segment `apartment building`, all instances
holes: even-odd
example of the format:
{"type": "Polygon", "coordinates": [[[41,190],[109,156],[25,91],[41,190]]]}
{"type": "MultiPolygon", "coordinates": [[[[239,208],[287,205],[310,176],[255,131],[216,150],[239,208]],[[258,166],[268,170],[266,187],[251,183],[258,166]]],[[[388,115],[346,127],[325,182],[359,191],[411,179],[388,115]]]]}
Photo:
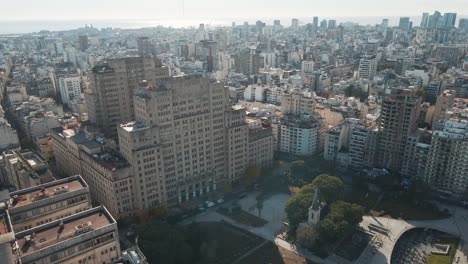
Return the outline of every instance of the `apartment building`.
{"type": "Polygon", "coordinates": [[[316,101],[313,92],[309,91],[294,91],[289,94],[281,95],[281,111],[286,114],[294,115],[309,114],[313,114],[316,105],[316,101]]]}
{"type": "Polygon", "coordinates": [[[103,263],[110,264],[115,260],[119,259],[121,253],[118,234],[117,223],[110,213],[103,207],[101,206],[74,214],[70,216],[41,225],[15,234],[15,241],[12,245],[12,251],[13,255],[16,259],[14,263],[30,264],[37,263],[103,263]]]}
{"type": "Polygon", "coordinates": [[[246,122],[246,110],[241,106],[237,105],[225,113],[226,141],[226,176],[229,183],[235,182],[245,176],[246,168],[249,161],[248,143],[249,137],[249,128],[246,122]]]}
{"type": "Polygon", "coordinates": [[[106,64],[94,66],[90,75],[90,89],[85,90],[85,97],[88,107],[88,112],[89,120],[100,128],[108,137],[117,138],[117,127],[122,123],[134,120],[134,115],[133,94],[135,89],[139,87],[140,83],[144,80],[154,83],[158,77],[162,77],[169,76],[169,69],[161,63],[159,59],[152,58],[130,57],[129,58],[109,59],[106,64]]]}
{"type": "Polygon", "coordinates": [[[86,127],[79,129],[64,129],[60,127],[52,130],[51,135],[54,152],[56,155],[56,166],[57,172],[64,176],[69,176],[79,174],[83,177],[88,184],[93,201],[105,205],[114,217],[118,218],[134,214],[133,190],[134,186],[133,174],[129,164],[119,153],[115,151],[115,145],[113,141],[105,138],[91,129],[86,127]]]}
{"type": "Polygon", "coordinates": [[[274,149],[273,134],[271,125],[267,123],[263,123],[261,119],[247,118],[248,130],[248,165],[254,165],[258,166],[262,168],[270,168],[273,164],[274,149]]]}
{"type": "Polygon", "coordinates": [[[373,166],[376,154],[377,154],[377,149],[378,131],[377,127],[371,126],[366,126],[362,124],[358,124],[352,128],[349,143],[349,152],[350,160],[349,167],[356,171],[362,171],[363,168],[369,168],[373,166]]]}
{"type": "Polygon", "coordinates": [[[407,89],[391,89],[389,93],[383,99],[381,109],[381,114],[377,124],[379,131],[379,152],[378,163],[382,166],[397,171],[401,170],[403,160],[405,159],[405,149],[409,134],[416,129],[422,99],[411,90],[407,89]]]}
{"type": "Polygon", "coordinates": [[[466,119],[452,119],[443,121],[439,124],[437,129],[432,134],[432,138],[427,158],[425,174],[423,180],[433,187],[456,193],[465,193],[468,189],[468,155],[466,155],[468,148],[468,123],[466,119]]]}
{"type": "Polygon", "coordinates": [[[440,94],[437,98],[436,103],[434,109],[434,113],[431,124],[433,129],[435,129],[435,126],[439,120],[443,120],[447,118],[447,110],[453,107],[453,106],[455,99],[455,91],[453,90],[446,90],[440,94]]]}
{"type": "Polygon", "coordinates": [[[32,228],[68,216],[87,210],[91,208],[91,199],[88,186],[81,176],[76,175],[64,179],[58,180],[13,192],[9,194],[9,198],[6,202],[13,229],[17,232],[32,228]]]}
{"type": "Polygon", "coordinates": [[[30,187],[56,180],[48,169],[47,165],[44,159],[35,152],[28,150],[22,150],[18,151],[15,150],[3,153],[4,167],[6,183],[12,185],[17,189],[21,189],[30,187]]]}
{"type": "Polygon", "coordinates": [[[280,151],[289,153],[297,155],[310,155],[314,154],[318,151],[319,147],[319,136],[320,124],[308,115],[304,115],[300,116],[286,116],[281,119],[281,130],[280,134],[279,147],[280,151]]]}

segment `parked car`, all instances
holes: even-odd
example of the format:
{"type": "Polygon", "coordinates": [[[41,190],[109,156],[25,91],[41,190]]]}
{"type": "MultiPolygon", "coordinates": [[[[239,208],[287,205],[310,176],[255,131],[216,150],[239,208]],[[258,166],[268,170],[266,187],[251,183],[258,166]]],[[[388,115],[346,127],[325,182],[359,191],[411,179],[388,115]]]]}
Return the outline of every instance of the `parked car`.
{"type": "Polygon", "coordinates": [[[217,204],[221,204],[224,203],[224,199],[222,198],[221,198],[217,200],[217,204]]]}
{"type": "Polygon", "coordinates": [[[215,206],[215,203],[211,201],[206,201],[205,204],[207,208],[211,208],[211,207],[215,206]]]}

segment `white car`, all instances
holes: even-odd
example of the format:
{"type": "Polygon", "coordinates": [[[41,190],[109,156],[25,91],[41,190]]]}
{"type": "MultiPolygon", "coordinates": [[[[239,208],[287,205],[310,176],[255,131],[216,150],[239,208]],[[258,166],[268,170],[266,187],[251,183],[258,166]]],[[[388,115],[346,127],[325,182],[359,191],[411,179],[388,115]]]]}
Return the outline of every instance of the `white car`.
{"type": "Polygon", "coordinates": [[[217,200],[217,203],[220,204],[224,203],[224,199],[221,198],[217,200]]]}

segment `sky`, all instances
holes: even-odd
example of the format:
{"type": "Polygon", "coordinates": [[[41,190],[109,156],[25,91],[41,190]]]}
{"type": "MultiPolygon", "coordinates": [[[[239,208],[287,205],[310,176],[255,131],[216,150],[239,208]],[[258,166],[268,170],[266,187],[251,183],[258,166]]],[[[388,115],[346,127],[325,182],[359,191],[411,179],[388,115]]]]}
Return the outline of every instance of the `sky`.
{"type": "Polygon", "coordinates": [[[455,12],[461,15],[468,15],[468,0],[228,0],[97,0],[2,0],[0,20],[56,20],[119,19],[184,19],[201,18],[205,19],[248,18],[273,18],[310,17],[314,16],[327,17],[347,17],[370,16],[374,17],[397,16],[419,16],[424,12],[432,13],[436,10],[442,12],[455,12]]]}

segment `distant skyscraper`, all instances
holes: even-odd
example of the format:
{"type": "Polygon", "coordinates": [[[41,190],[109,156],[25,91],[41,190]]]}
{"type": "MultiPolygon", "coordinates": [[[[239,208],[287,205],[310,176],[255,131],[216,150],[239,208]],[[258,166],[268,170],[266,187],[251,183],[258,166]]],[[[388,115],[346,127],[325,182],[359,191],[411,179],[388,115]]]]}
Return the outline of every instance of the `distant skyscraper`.
{"type": "Polygon", "coordinates": [[[153,49],[148,37],[140,37],[137,39],[137,43],[139,55],[141,57],[149,57],[153,55],[153,49]]]}
{"type": "Polygon", "coordinates": [[[291,22],[291,26],[293,29],[297,29],[299,26],[299,20],[294,18],[294,20],[293,18],[291,22]]]}
{"type": "Polygon", "coordinates": [[[336,29],[336,20],[329,20],[328,23],[328,29],[336,29]]]}
{"type": "Polygon", "coordinates": [[[383,19],[382,22],[381,26],[385,28],[388,27],[389,23],[389,20],[387,19],[383,19]]]}
{"type": "Polygon", "coordinates": [[[444,24],[444,28],[451,28],[455,26],[456,18],[457,14],[455,13],[445,13],[443,17],[444,24]]]}
{"type": "Polygon", "coordinates": [[[320,29],[322,30],[326,30],[327,28],[328,23],[327,20],[326,21],[325,19],[321,21],[320,24],[320,29]]]}
{"type": "Polygon", "coordinates": [[[442,17],[440,12],[436,11],[435,10],[434,14],[429,16],[427,24],[427,28],[434,28],[438,27],[440,21],[442,17]]]}
{"type": "Polygon", "coordinates": [[[420,27],[425,28],[428,26],[429,14],[430,13],[423,13],[421,22],[420,27]]]}
{"type": "Polygon", "coordinates": [[[314,18],[313,16],[313,27],[315,31],[317,30],[319,25],[318,19],[319,18],[315,16],[314,18]]]}
{"type": "Polygon", "coordinates": [[[399,21],[399,28],[403,30],[408,31],[411,27],[410,22],[410,18],[408,17],[401,17],[399,21]]]}
{"type": "Polygon", "coordinates": [[[281,24],[280,20],[274,20],[274,21],[273,25],[276,26],[281,26],[281,24]]]}
{"type": "Polygon", "coordinates": [[[86,51],[88,49],[89,45],[89,40],[87,35],[82,35],[78,37],[78,45],[80,50],[82,51],[86,51]]]}

